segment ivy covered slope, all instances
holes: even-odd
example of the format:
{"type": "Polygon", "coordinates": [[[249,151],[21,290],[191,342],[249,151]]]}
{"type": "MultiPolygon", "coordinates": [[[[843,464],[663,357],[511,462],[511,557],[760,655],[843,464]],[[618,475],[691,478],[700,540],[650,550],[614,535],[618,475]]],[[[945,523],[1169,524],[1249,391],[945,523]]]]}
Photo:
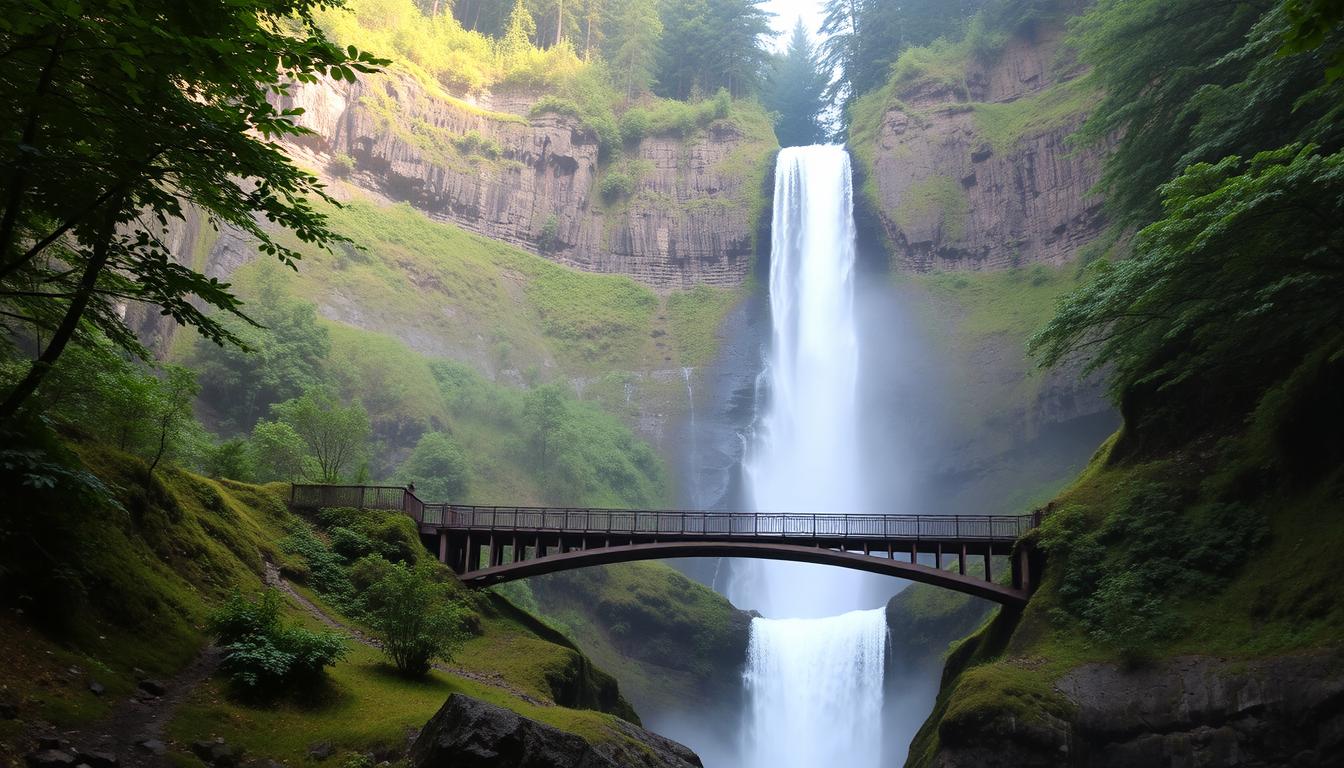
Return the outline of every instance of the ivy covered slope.
{"type": "Polygon", "coordinates": [[[325,24],[335,40],[379,50],[396,62],[383,73],[352,83],[325,82],[297,89],[285,105],[305,109],[299,122],[317,133],[303,142],[313,165],[470,230],[589,271],[624,274],[660,288],[741,284],[756,251],[756,229],[766,203],[765,179],[777,144],[768,114],[752,97],[723,90],[677,100],[650,94],[620,60],[635,52],[615,51],[611,63],[578,54],[568,40],[543,49],[505,35],[496,41],[464,28],[450,13],[429,20],[411,1],[358,0],[328,15],[325,24]]]}
{"type": "Polygon", "coordinates": [[[1118,137],[1103,174],[1113,218],[1136,228],[1126,258],[1096,260],[1030,343],[1046,365],[1081,354],[1091,369],[1104,370],[1125,423],[1079,478],[1053,501],[1030,541],[1045,558],[1044,582],[1020,616],[1002,615],[952,652],[938,704],[911,751],[914,765],[1048,764],[1058,762],[1145,765],[1196,762],[1331,765],[1344,753],[1338,700],[1344,693],[1344,589],[1329,563],[1344,538],[1344,453],[1339,392],[1344,354],[1339,303],[1344,211],[1344,139],[1337,119],[1344,81],[1324,77],[1344,56],[1338,13],[1289,1],[1267,7],[1236,4],[1225,14],[1198,13],[1197,3],[1107,1],[1094,4],[1073,23],[1071,40],[1105,94],[1080,135],[1096,142],[1118,137]]]}
{"type": "Polygon", "coordinates": [[[307,521],[286,511],[284,485],[257,486],[209,479],[172,467],[148,475],[146,462],[107,446],[77,441],[47,452],[88,468],[82,479],[59,478],[56,489],[86,488],[110,490],[106,503],[95,503],[96,494],[72,498],[61,490],[27,490],[9,501],[17,505],[3,538],[7,608],[0,620],[0,643],[6,660],[2,696],[16,717],[0,721],[3,760],[17,763],[35,735],[54,728],[76,734],[114,732],[127,721],[125,701],[145,678],[167,688],[173,702],[145,712],[168,719],[161,735],[170,752],[187,760],[192,741],[221,737],[254,758],[301,762],[314,742],[330,742],[337,754],[401,754],[408,729],[422,726],[452,692],[465,693],[595,741],[627,743],[617,717],[639,722],[609,676],[597,669],[562,636],[490,592],[467,593],[445,570],[436,576],[465,607],[469,638],[453,658],[451,672],[436,669],[417,682],[397,676],[381,654],[352,635],[372,636],[359,601],[369,579],[366,553],[375,552],[409,562],[429,561],[410,524],[395,513],[335,511],[307,521]],[[220,678],[195,674],[187,668],[207,642],[206,617],[236,591],[253,598],[262,588],[270,562],[289,585],[282,612],[285,622],[344,633],[346,653],[313,687],[266,704],[249,703],[220,678]]]}
{"type": "Polygon", "coordinates": [[[1105,228],[1101,199],[1092,188],[1099,177],[1104,148],[1074,146],[1067,141],[1099,98],[1097,89],[1083,75],[1087,71],[1061,42],[1070,2],[1006,2],[988,2],[966,25],[929,44],[904,48],[893,65],[885,85],[861,96],[851,104],[849,145],[862,173],[862,204],[870,208],[899,266],[920,271],[932,269],[980,270],[1027,266],[1037,262],[1067,264],[1105,228]]]}

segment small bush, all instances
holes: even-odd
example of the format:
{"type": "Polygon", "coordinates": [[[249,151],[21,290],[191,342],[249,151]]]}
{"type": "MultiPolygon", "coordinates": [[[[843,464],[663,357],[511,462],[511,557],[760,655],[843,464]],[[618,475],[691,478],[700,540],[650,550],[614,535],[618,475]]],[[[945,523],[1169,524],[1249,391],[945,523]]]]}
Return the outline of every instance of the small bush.
{"type": "Polygon", "coordinates": [[[629,110],[622,116],[620,123],[620,131],[622,140],[627,144],[635,144],[650,134],[651,120],[648,110],[636,107],[629,110]]]}
{"type": "Polygon", "coordinates": [[[634,186],[634,180],[627,174],[618,170],[612,170],[605,175],[600,185],[600,193],[604,202],[611,203],[627,197],[632,193],[634,186]]]}
{"type": "Polygon", "coordinates": [[[474,130],[470,130],[462,135],[452,139],[453,144],[462,155],[469,156],[477,156],[492,159],[497,159],[502,155],[502,150],[498,142],[491,138],[485,136],[474,130]]]}
{"type": "Polygon", "coordinates": [[[401,673],[408,676],[420,676],[428,672],[435,660],[449,662],[467,638],[466,619],[467,610],[450,596],[448,586],[439,580],[432,567],[410,568],[402,564],[388,566],[383,577],[370,588],[366,596],[366,609],[382,639],[384,652],[401,673]]]}
{"type": "Polygon", "coordinates": [[[556,214],[551,214],[545,221],[538,237],[538,248],[543,252],[553,252],[558,249],[560,244],[559,233],[559,223],[556,214]]]}
{"type": "Polygon", "coordinates": [[[356,162],[352,156],[344,153],[341,153],[334,156],[329,165],[329,171],[335,176],[339,178],[345,178],[351,175],[356,168],[356,162]]]}
{"type": "Polygon", "coordinates": [[[257,602],[247,601],[236,591],[227,603],[210,617],[210,628],[223,649],[224,654],[220,667],[232,684],[242,691],[254,695],[271,695],[297,685],[310,685],[320,679],[326,667],[333,665],[346,655],[345,637],[334,633],[312,631],[283,624],[280,619],[280,597],[274,589],[267,589],[257,602]]]}

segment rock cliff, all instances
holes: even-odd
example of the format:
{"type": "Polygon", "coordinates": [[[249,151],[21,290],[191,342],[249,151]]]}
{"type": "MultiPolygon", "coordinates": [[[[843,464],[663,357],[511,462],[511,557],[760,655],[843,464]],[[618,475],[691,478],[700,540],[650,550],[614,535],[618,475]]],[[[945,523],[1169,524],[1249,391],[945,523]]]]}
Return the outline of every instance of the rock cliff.
{"type": "Polygon", "coordinates": [[[391,74],[369,77],[357,84],[324,83],[296,88],[283,106],[303,108],[301,123],[315,132],[296,148],[310,153],[311,163],[395,200],[406,201],[436,218],[587,271],[625,274],[657,288],[675,288],[703,284],[733,286],[744,281],[755,247],[755,230],[764,195],[761,186],[776,143],[767,126],[750,119],[716,120],[689,136],[649,136],[624,146],[619,172],[632,180],[628,194],[602,194],[602,181],[619,168],[602,158],[599,137],[576,117],[549,111],[528,117],[528,100],[514,95],[476,105],[429,92],[414,79],[391,74]]]}
{"type": "Polygon", "coordinates": [[[1082,122],[1094,97],[1060,46],[1061,30],[1043,28],[1030,37],[1013,37],[996,53],[973,54],[971,49],[933,49],[938,61],[898,69],[885,90],[868,96],[857,110],[851,146],[865,166],[865,197],[900,267],[916,270],[1001,269],[1033,263],[1067,263],[1099,235],[1105,226],[1100,197],[1091,191],[1099,176],[1103,151],[1073,146],[1068,139],[1082,122]]]}
{"type": "Polygon", "coordinates": [[[1224,660],[1202,656],[1179,657],[1141,670],[1127,671],[1111,664],[1085,664],[1064,675],[1054,686],[1069,702],[1072,714],[1032,723],[1017,721],[976,722],[963,731],[945,722],[939,731],[940,749],[930,764],[947,768],[1072,765],[1117,768],[1169,766],[1337,766],[1344,758],[1344,680],[1338,674],[1341,659],[1336,655],[1317,653],[1243,661],[1224,660]]]}

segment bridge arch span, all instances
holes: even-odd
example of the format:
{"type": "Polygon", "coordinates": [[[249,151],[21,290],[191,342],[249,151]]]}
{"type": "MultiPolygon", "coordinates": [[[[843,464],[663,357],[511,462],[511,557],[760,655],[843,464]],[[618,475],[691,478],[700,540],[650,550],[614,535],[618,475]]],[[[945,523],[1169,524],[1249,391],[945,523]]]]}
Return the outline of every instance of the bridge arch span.
{"type": "Polygon", "coordinates": [[[461,581],[471,587],[484,587],[529,577],[593,566],[643,560],[691,557],[735,557],[776,560],[826,565],[896,577],[948,589],[1014,607],[1024,606],[1029,596],[1028,591],[988,581],[982,578],[909,562],[856,553],[796,544],[726,541],[708,541],[692,542],[677,541],[620,545],[573,551],[498,565],[462,574],[461,581]]]}

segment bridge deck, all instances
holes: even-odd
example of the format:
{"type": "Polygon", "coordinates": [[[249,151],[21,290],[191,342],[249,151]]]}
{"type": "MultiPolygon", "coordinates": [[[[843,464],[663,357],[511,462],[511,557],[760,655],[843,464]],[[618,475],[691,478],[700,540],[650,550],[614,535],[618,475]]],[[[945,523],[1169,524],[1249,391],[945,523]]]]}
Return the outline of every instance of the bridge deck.
{"type": "Polygon", "coordinates": [[[449,565],[470,585],[484,585],[564,569],[624,560],[687,556],[745,556],[823,563],[884,573],[942,585],[1005,603],[1024,602],[1032,584],[1028,552],[1022,551],[1011,561],[1012,587],[994,584],[993,557],[1008,555],[1016,541],[1039,523],[1036,516],[818,514],[480,506],[424,503],[410,491],[399,487],[294,485],[291,494],[291,507],[312,509],[344,506],[401,510],[415,520],[427,544],[437,545],[439,559],[449,565]],[[983,574],[967,575],[967,558],[983,556],[983,574]],[[957,574],[942,570],[948,556],[956,559],[957,574]]]}

